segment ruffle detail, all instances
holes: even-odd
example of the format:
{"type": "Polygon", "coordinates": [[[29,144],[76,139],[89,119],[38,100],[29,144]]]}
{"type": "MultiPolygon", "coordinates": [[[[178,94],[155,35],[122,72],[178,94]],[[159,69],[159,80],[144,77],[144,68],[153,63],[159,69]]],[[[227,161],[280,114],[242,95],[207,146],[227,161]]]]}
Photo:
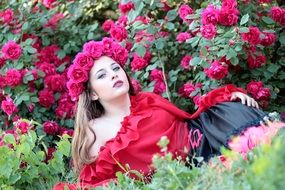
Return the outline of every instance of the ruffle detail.
{"type": "Polygon", "coordinates": [[[115,137],[107,141],[105,145],[100,148],[97,159],[92,163],[88,165],[85,165],[80,174],[80,181],[93,184],[99,183],[104,180],[113,178],[117,177],[115,176],[116,170],[120,164],[120,160],[117,155],[117,153],[123,150],[128,147],[130,143],[139,139],[139,135],[137,127],[139,126],[139,122],[144,119],[149,117],[152,115],[152,111],[148,109],[148,112],[144,114],[136,114],[141,111],[143,107],[152,102],[151,98],[147,97],[143,97],[138,94],[138,95],[130,97],[131,101],[130,111],[130,115],[126,116],[121,123],[121,127],[119,131],[115,137]]]}

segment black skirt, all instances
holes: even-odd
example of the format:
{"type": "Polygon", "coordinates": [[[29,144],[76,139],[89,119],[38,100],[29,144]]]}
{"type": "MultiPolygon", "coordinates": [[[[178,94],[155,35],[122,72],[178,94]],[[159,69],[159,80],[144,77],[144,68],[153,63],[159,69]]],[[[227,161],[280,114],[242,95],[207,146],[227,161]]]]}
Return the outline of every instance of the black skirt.
{"type": "MultiPolygon", "coordinates": [[[[225,103],[220,103],[210,108],[206,111],[201,113],[199,117],[193,120],[186,121],[188,122],[189,135],[191,139],[190,142],[190,148],[189,157],[193,162],[192,158],[199,157],[203,157],[204,161],[208,161],[212,156],[220,155],[220,148],[223,146],[227,148],[228,146],[228,142],[233,135],[238,135],[242,133],[246,128],[254,126],[259,126],[263,118],[268,115],[268,114],[259,109],[247,106],[239,102],[223,102],[225,103]]],[[[194,164],[198,162],[194,160],[194,164]]]]}

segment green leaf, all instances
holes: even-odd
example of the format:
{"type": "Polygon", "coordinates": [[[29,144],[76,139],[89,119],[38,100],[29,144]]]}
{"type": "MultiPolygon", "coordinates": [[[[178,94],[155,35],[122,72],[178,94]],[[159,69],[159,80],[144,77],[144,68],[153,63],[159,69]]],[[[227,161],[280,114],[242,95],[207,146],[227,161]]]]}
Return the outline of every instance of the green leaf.
{"type": "Polygon", "coordinates": [[[176,27],[175,26],[172,22],[167,22],[165,25],[167,29],[172,30],[176,27]]]}
{"type": "Polygon", "coordinates": [[[160,39],[156,40],[155,45],[158,50],[162,50],[164,47],[164,40],[162,38],[158,38],[160,39]]]}
{"type": "Polygon", "coordinates": [[[285,33],[284,32],[280,34],[279,40],[282,45],[285,45],[285,33]]]}
{"type": "Polygon", "coordinates": [[[268,68],[266,69],[269,71],[273,73],[276,73],[280,67],[279,65],[274,64],[270,64],[268,68]]]}
{"type": "Polygon", "coordinates": [[[190,43],[192,47],[194,47],[198,45],[199,41],[201,38],[197,36],[192,38],[191,38],[186,41],[186,43],[190,43]]]}
{"type": "Polygon", "coordinates": [[[22,25],[22,30],[24,31],[28,30],[29,26],[29,24],[30,23],[26,22],[22,25]]]}
{"type": "Polygon", "coordinates": [[[246,15],[245,15],[241,18],[240,25],[242,25],[248,22],[249,16],[247,13],[246,15]]]}
{"type": "Polygon", "coordinates": [[[15,138],[13,134],[7,134],[3,137],[5,138],[3,139],[6,144],[11,144],[15,145],[16,143],[15,138]]]}
{"type": "Polygon", "coordinates": [[[239,27],[239,32],[242,33],[248,33],[249,31],[250,30],[246,27],[241,27],[240,29],[239,27]]]}
{"type": "Polygon", "coordinates": [[[168,21],[172,21],[176,18],[177,14],[177,10],[173,9],[169,11],[168,10],[166,17],[167,15],[168,21]]]}
{"type": "Polygon", "coordinates": [[[59,50],[61,51],[58,51],[57,55],[59,59],[63,59],[66,55],[66,52],[63,50],[59,50]]]}
{"type": "Polygon", "coordinates": [[[262,19],[265,23],[271,25],[269,24],[274,24],[275,22],[269,17],[263,16],[262,19]]]}
{"type": "Polygon", "coordinates": [[[146,49],[143,45],[139,44],[136,46],[136,50],[135,50],[137,54],[141,57],[145,57],[144,56],[146,52],[146,49]]]}
{"type": "Polygon", "coordinates": [[[191,59],[190,64],[191,66],[195,66],[199,64],[201,62],[201,58],[199,57],[195,57],[191,59]]]}

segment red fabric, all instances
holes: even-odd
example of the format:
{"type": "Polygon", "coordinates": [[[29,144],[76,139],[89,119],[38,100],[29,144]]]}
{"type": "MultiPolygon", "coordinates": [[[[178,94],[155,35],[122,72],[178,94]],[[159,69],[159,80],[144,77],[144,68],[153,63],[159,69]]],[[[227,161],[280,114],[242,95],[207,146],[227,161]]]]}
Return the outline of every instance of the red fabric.
{"type": "MultiPolygon", "coordinates": [[[[187,125],[184,119],[192,119],[198,116],[202,112],[214,105],[220,102],[229,101],[232,92],[236,91],[245,92],[244,90],[237,88],[232,85],[227,85],[227,86],[216,89],[212,91],[202,99],[198,110],[192,115],[181,110],[160,96],[153,93],[145,92],[131,97],[131,114],[124,118],[120,131],[117,133],[116,137],[106,142],[104,146],[101,147],[97,158],[92,164],[86,165],[82,168],[79,178],[81,184],[69,184],[70,189],[73,189],[77,187],[84,187],[84,188],[100,186],[116,178],[115,173],[119,171],[126,172],[126,163],[131,170],[137,170],[146,176],[152,173],[153,169],[151,166],[153,154],[160,153],[160,148],[156,145],[162,136],[167,136],[170,141],[168,147],[168,151],[172,152],[175,155],[181,155],[184,159],[187,155],[185,148],[189,150],[189,141],[187,125]]],[[[53,190],[59,190],[63,189],[64,182],[54,186],[53,190]]],[[[137,177],[131,175],[131,177],[137,177]]]]}

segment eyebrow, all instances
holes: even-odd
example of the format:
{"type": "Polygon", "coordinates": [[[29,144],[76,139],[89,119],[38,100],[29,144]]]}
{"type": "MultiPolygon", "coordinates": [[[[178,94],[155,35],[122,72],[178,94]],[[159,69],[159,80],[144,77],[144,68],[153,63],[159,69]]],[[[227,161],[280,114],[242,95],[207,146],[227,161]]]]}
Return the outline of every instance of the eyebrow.
{"type": "MultiPolygon", "coordinates": [[[[104,69],[101,69],[97,71],[95,75],[96,75],[100,72],[105,70],[104,69]]],[[[118,63],[113,62],[115,63],[113,63],[110,65],[111,67],[116,64],[118,63]]]]}

